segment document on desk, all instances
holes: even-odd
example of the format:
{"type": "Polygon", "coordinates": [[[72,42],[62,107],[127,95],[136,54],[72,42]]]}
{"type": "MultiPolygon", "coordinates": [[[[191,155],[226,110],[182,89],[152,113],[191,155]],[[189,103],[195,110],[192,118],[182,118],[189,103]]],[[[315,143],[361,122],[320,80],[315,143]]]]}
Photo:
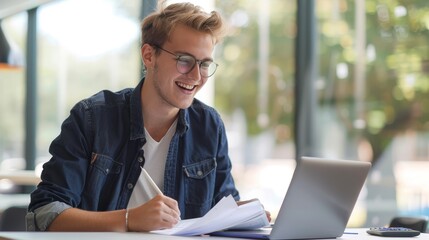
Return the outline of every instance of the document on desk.
{"type": "Polygon", "coordinates": [[[152,231],[154,233],[168,235],[172,235],[189,236],[206,234],[227,229],[254,229],[268,226],[269,224],[265,211],[261,203],[257,200],[238,206],[233,197],[231,195],[225,197],[220,201],[206,214],[203,217],[190,219],[182,220],[172,228],[168,229],[152,231]]]}

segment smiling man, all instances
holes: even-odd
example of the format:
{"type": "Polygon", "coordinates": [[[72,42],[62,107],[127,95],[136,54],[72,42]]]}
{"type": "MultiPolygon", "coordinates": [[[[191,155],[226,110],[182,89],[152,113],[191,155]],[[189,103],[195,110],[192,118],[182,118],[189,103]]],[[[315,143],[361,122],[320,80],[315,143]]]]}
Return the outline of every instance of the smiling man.
{"type": "Polygon", "coordinates": [[[225,196],[231,195],[238,201],[240,196],[233,182],[227,140],[224,125],[218,113],[212,108],[195,99],[195,95],[215,72],[218,65],[212,59],[213,48],[221,40],[224,27],[222,17],[216,12],[206,13],[197,6],[187,3],[179,3],[163,7],[143,20],[141,54],[146,70],[146,75],[135,88],[114,92],[105,90],[76,104],[72,109],[68,118],[63,122],[60,135],[50,145],[51,159],[44,166],[41,182],[32,194],[27,217],[27,229],[33,231],[146,231],[173,227],[180,219],[201,217],[225,196]],[[162,194],[150,194],[148,182],[155,183],[162,194]],[[141,172],[143,167],[154,181],[148,181],[141,172]]]}

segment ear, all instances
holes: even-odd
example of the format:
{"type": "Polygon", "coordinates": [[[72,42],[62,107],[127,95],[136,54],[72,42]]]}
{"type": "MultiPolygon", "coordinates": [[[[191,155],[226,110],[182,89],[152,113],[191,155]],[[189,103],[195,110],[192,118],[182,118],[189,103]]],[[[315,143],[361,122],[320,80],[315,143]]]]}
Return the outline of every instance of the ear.
{"type": "Polygon", "coordinates": [[[154,48],[150,45],[148,44],[144,44],[141,48],[141,54],[143,63],[146,67],[147,68],[152,68],[155,62],[155,52],[154,48]]]}

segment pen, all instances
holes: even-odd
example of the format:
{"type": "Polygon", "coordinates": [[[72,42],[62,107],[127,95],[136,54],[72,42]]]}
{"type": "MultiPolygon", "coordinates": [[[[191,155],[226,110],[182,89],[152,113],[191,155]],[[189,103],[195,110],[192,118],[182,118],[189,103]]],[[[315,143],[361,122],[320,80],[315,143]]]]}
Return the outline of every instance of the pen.
{"type": "MultiPolygon", "coordinates": [[[[162,195],[163,194],[161,190],[160,190],[156,184],[147,172],[143,167],[141,167],[142,171],[142,173],[146,179],[146,180],[151,186],[153,191],[154,190],[158,195],[160,194],[162,195]]],[[[179,220],[181,220],[180,216],[179,215],[179,220]]]]}
{"type": "Polygon", "coordinates": [[[147,172],[143,167],[141,167],[142,171],[142,173],[146,179],[149,184],[150,184],[154,191],[156,191],[157,194],[161,194],[161,195],[163,194],[156,184],[147,172]]]}

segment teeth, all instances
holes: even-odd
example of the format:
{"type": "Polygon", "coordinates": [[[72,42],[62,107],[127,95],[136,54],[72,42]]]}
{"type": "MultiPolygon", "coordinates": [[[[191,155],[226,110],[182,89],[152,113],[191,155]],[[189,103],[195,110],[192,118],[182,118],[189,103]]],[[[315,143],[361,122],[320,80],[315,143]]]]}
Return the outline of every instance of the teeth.
{"type": "Polygon", "coordinates": [[[192,90],[194,87],[194,85],[190,85],[179,82],[177,82],[177,85],[188,90],[192,90]]]}

